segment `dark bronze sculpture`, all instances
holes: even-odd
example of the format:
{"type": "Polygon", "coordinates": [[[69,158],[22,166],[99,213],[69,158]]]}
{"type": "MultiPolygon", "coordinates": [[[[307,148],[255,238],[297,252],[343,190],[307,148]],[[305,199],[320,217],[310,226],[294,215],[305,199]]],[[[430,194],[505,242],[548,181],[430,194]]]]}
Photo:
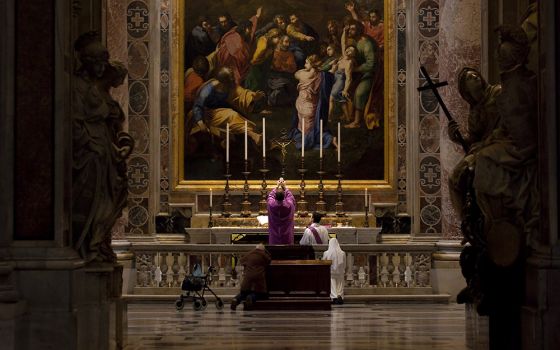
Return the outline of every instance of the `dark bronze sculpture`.
{"type": "Polygon", "coordinates": [[[450,121],[448,125],[448,132],[451,140],[467,148],[466,156],[457,164],[449,178],[450,198],[455,210],[460,215],[462,222],[461,229],[464,237],[462,244],[469,243],[470,245],[464,248],[461,257],[462,272],[467,282],[467,287],[456,297],[459,303],[468,302],[480,305],[484,300],[484,292],[481,283],[479,258],[484,255],[486,244],[486,237],[484,231],[484,219],[476,201],[476,196],[473,184],[476,156],[479,151],[484,147],[494,131],[498,126],[500,118],[496,105],[496,98],[501,92],[501,86],[488,84],[477,69],[466,67],[459,73],[459,91],[463,99],[468,102],[470,107],[467,122],[467,137],[459,138],[459,126],[454,120],[450,121]]]}
{"type": "Polygon", "coordinates": [[[80,65],[74,75],[73,85],[72,120],[73,155],[72,220],[73,244],[85,261],[116,262],[116,257],[111,247],[111,229],[126,205],[128,193],[128,187],[126,160],[132,151],[134,142],[130,135],[123,131],[124,112],[116,101],[110,95],[110,88],[121,85],[128,72],[121,63],[109,63],[109,53],[99,40],[97,33],[89,32],[80,36],[76,41],[74,46],[80,65]]]}
{"type": "Polygon", "coordinates": [[[493,132],[498,126],[500,118],[496,105],[496,98],[501,92],[501,86],[488,84],[477,69],[466,67],[459,73],[459,91],[463,99],[468,102],[470,108],[467,123],[467,137],[459,138],[460,134],[458,123],[451,119],[448,125],[448,133],[451,140],[467,148],[467,154],[455,167],[449,179],[449,185],[451,201],[455,209],[459,214],[464,224],[462,230],[465,237],[463,243],[469,242],[473,244],[482,238],[476,236],[480,230],[470,227],[474,219],[472,209],[474,194],[472,190],[472,184],[476,155],[486,144],[493,132]]]}
{"type": "MultiPolygon", "coordinates": [[[[459,303],[466,302],[476,304],[479,314],[491,316],[490,331],[510,321],[512,327],[517,327],[521,302],[522,276],[521,268],[528,242],[538,228],[538,198],[536,172],[537,141],[536,137],[537,115],[536,76],[525,67],[530,49],[525,32],[519,27],[502,26],[496,30],[500,35],[500,44],[498,48],[498,61],[501,72],[501,86],[489,86],[475,69],[464,68],[459,79],[461,96],[471,105],[468,123],[468,135],[466,141],[470,148],[464,159],[458,164],[450,178],[451,199],[462,220],[463,243],[470,243],[462,251],[460,264],[468,286],[456,297],[459,303]]],[[[456,124],[450,123],[448,131],[452,140],[458,129],[456,124]]],[[[510,344],[507,338],[503,344],[510,344]]]]}
{"type": "Polygon", "coordinates": [[[500,118],[499,126],[494,132],[487,144],[477,155],[475,175],[473,185],[477,194],[477,202],[485,218],[485,230],[488,236],[490,257],[498,266],[509,266],[519,257],[526,241],[533,238],[538,227],[539,211],[536,173],[537,169],[537,84],[535,74],[527,69],[525,65],[530,50],[526,34],[521,28],[504,26],[498,29],[501,40],[498,50],[498,61],[501,72],[502,93],[497,97],[496,102],[500,118]]]}

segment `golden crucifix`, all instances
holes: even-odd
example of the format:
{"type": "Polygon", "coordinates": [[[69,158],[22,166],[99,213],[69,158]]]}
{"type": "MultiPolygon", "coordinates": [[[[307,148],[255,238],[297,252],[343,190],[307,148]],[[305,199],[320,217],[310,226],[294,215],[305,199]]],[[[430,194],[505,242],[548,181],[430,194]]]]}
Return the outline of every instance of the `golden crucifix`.
{"type": "Polygon", "coordinates": [[[272,140],[272,144],[273,144],[272,148],[278,148],[278,146],[281,150],[282,157],[281,158],[281,177],[285,177],[285,160],[287,153],[286,147],[292,143],[293,139],[288,136],[288,133],[286,129],[282,129],[280,133],[280,137],[272,140]]]}

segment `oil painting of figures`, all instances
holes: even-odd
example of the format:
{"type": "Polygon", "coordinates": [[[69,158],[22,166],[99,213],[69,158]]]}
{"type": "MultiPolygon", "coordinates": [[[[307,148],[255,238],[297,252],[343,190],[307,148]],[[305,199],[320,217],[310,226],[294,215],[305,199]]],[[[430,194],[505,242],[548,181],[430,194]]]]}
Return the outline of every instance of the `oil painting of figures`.
{"type": "Polygon", "coordinates": [[[276,174],[283,172],[286,178],[299,178],[298,168],[304,155],[309,180],[317,177],[320,156],[327,174],[324,179],[335,179],[338,157],[341,161],[343,177],[348,180],[380,180],[384,179],[386,136],[384,64],[384,0],[323,0],[307,1],[279,0],[275,1],[255,0],[244,1],[236,0],[208,1],[193,0],[185,2],[184,25],[184,82],[183,87],[184,109],[184,180],[222,180],[228,160],[232,179],[241,179],[245,158],[249,163],[250,179],[261,179],[262,158],[266,156],[266,167],[276,174]]]}

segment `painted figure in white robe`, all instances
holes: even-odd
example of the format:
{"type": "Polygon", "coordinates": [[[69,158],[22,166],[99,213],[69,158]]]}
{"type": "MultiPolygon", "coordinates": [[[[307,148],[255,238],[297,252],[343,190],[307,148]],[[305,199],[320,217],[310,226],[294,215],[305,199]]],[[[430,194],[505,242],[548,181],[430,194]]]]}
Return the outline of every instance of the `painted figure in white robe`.
{"type": "Polygon", "coordinates": [[[305,123],[304,129],[306,133],[314,131],[313,130],[315,119],[315,114],[318,103],[319,97],[321,78],[318,68],[320,61],[317,55],[311,55],[305,62],[305,68],[300,70],[295,73],[295,77],[299,82],[297,87],[299,94],[295,104],[298,114],[299,123],[298,124],[298,129],[302,131],[303,123],[305,123]]]}

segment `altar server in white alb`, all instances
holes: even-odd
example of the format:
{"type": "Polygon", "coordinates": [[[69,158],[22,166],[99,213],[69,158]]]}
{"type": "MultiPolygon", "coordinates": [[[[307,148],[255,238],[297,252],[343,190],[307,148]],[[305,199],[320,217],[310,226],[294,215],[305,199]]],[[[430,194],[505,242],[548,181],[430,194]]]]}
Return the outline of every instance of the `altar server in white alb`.
{"type": "Polygon", "coordinates": [[[300,245],[308,245],[327,244],[329,240],[329,236],[327,228],[319,224],[323,215],[317,212],[313,212],[313,221],[311,225],[305,229],[304,233],[300,241],[300,245]]]}
{"type": "Polygon", "coordinates": [[[346,265],[346,254],[341,248],[336,238],[331,238],[329,241],[329,249],[323,253],[323,260],[332,260],[330,271],[331,271],[331,290],[330,295],[333,304],[343,304],[344,292],[344,276],[346,265]]]}

